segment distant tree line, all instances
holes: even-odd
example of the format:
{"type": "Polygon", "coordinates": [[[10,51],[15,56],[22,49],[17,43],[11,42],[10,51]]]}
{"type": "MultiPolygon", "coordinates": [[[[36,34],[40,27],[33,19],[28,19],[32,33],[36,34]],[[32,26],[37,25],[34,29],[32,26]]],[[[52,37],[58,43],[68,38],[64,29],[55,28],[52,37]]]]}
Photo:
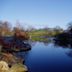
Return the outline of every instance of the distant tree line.
{"type": "Polygon", "coordinates": [[[59,26],[57,26],[53,28],[46,27],[39,29],[33,28],[35,27],[30,26],[26,29],[24,28],[24,24],[22,27],[22,24],[18,22],[17,22],[16,26],[12,27],[10,22],[6,21],[0,21],[0,37],[2,35],[3,36],[7,36],[14,35],[16,33],[18,36],[18,33],[25,34],[23,35],[27,34],[25,35],[29,37],[28,34],[28,33],[33,32],[34,32],[38,31],[36,32],[41,31],[41,32],[44,31],[44,33],[43,34],[47,36],[54,36],[60,33],[62,33],[66,31],[71,31],[72,33],[72,23],[71,21],[68,25],[68,28],[66,30],[62,30],[64,29],[59,26]]]}

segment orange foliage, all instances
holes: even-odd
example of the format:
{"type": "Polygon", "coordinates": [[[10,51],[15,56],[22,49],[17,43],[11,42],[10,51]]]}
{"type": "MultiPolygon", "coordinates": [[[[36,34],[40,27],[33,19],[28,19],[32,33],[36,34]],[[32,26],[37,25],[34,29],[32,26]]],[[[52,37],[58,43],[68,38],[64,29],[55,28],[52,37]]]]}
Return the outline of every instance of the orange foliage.
{"type": "Polygon", "coordinates": [[[29,37],[28,33],[17,28],[16,28],[15,32],[15,36],[20,39],[27,40],[29,39],[29,37]]]}

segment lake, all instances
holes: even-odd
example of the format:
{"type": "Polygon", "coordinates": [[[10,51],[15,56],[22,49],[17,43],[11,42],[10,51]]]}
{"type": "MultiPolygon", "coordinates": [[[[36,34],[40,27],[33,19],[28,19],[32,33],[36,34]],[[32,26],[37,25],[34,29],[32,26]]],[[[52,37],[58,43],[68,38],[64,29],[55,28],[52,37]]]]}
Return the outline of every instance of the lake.
{"type": "Polygon", "coordinates": [[[25,57],[25,63],[28,67],[29,68],[29,72],[72,72],[72,49],[60,47],[61,46],[56,46],[52,43],[48,43],[38,42],[33,42],[32,45],[32,49],[31,50],[27,52],[22,52],[18,54],[23,57],[24,59],[25,57]]]}

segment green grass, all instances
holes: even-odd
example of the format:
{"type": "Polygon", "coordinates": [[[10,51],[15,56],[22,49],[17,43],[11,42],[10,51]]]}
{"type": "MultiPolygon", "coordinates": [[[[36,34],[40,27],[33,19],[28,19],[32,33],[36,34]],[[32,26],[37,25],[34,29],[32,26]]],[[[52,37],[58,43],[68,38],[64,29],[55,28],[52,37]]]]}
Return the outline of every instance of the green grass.
{"type": "Polygon", "coordinates": [[[37,30],[35,31],[29,32],[29,35],[34,36],[42,36],[48,33],[46,32],[48,31],[42,30],[37,30]]]}
{"type": "Polygon", "coordinates": [[[47,41],[49,39],[45,38],[33,37],[32,40],[35,41],[42,41],[40,42],[44,41],[47,41]]]}
{"type": "Polygon", "coordinates": [[[29,33],[30,37],[31,35],[31,40],[36,41],[47,41],[49,39],[45,38],[41,38],[41,36],[46,36],[47,34],[48,36],[47,31],[43,30],[38,30],[30,32],[29,33]]]}
{"type": "Polygon", "coordinates": [[[41,41],[45,39],[46,40],[45,38],[39,38],[42,36],[52,37],[56,35],[56,34],[60,34],[54,31],[50,32],[52,31],[44,30],[35,30],[30,32],[29,31],[29,36],[30,36],[32,40],[37,40],[35,41],[40,40],[41,40],[41,41]]]}

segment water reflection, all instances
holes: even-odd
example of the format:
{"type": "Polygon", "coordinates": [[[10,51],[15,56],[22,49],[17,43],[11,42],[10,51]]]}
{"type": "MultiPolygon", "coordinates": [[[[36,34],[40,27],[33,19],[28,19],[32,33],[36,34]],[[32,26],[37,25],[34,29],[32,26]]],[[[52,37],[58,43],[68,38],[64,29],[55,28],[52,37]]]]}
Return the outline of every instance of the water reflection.
{"type": "Polygon", "coordinates": [[[67,53],[66,51],[67,56],[71,57],[72,59],[72,49],[70,49],[67,53]]]}
{"type": "Polygon", "coordinates": [[[47,40],[41,41],[31,41],[30,39],[29,43],[32,47],[36,45],[37,42],[43,43],[45,46],[49,46],[47,45],[53,41],[50,39],[47,40]]]}
{"type": "Polygon", "coordinates": [[[68,42],[64,41],[60,40],[62,41],[58,40],[59,41],[55,40],[54,43],[55,46],[60,47],[66,49],[70,49],[66,51],[68,52],[64,53],[69,57],[72,57],[72,45],[67,43],[68,42]]]}
{"type": "Polygon", "coordinates": [[[49,40],[45,41],[43,41],[43,44],[46,46],[48,46],[49,42],[50,43],[52,42],[49,40]]]}
{"type": "MultiPolygon", "coordinates": [[[[52,43],[49,41],[45,41],[41,42],[29,42],[33,44],[31,44],[32,46],[32,47],[31,51],[26,52],[22,52],[14,53],[12,54],[18,58],[24,59],[25,63],[24,61],[25,66],[26,64],[29,70],[29,72],[67,72],[65,71],[69,72],[71,72],[66,70],[70,70],[69,69],[72,71],[71,69],[72,65],[72,59],[70,58],[69,60],[69,57],[72,57],[72,53],[71,49],[70,49],[66,51],[68,52],[62,51],[66,49],[64,48],[63,50],[63,48],[61,45],[62,48],[56,47],[55,48],[52,41],[52,43]]],[[[58,43],[57,46],[59,46],[58,43]]]]}
{"type": "Polygon", "coordinates": [[[44,46],[47,46],[51,43],[53,43],[53,38],[48,38],[50,39],[46,39],[43,41],[33,41],[31,40],[28,42],[32,47],[36,45],[37,42],[42,43],[43,43],[44,46]]]}
{"type": "Polygon", "coordinates": [[[60,46],[64,48],[69,47],[70,48],[68,44],[64,42],[65,43],[59,42],[55,42],[57,41],[54,42],[55,46],[60,46]]]}
{"type": "Polygon", "coordinates": [[[16,55],[23,58],[24,60],[25,58],[25,63],[27,66],[29,70],[29,72],[72,72],[72,67],[71,69],[72,65],[72,58],[68,58],[71,57],[72,57],[72,50],[65,45],[67,44],[62,44],[56,43],[56,44],[55,43],[53,44],[53,42],[51,43],[50,41],[46,41],[40,42],[36,41],[38,42],[31,42],[32,44],[31,43],[32,47],[31,51],[27,52],[24,52],[16,53],[16,55]],[[54,44],[55,44],[56,46],[58,47],[55,47],[54,44]],[[61,49],[60,47],[61,45],[61,49]]]}
{"type": "MultiPolygon", "coordinates": [[[[48,45],[47,46],[42,43],[44,42],[36,42],[35,46],[33,46],[31,51],[26,54],[26,60],[25,64],[28,66],[29,70],[29,72],[72,72],[71,68],[72,66],[72,65],[69,64],[72,64],[72,59],[69,58],[66,53],[65,49],[59,47],[55,47],[54,48],[53,43],[48,43],[48,45]],[[68,70],[70,71],[67,71],[68,70]]],[[[68,49],[67,51],[69,51],[68,49]]]]}

